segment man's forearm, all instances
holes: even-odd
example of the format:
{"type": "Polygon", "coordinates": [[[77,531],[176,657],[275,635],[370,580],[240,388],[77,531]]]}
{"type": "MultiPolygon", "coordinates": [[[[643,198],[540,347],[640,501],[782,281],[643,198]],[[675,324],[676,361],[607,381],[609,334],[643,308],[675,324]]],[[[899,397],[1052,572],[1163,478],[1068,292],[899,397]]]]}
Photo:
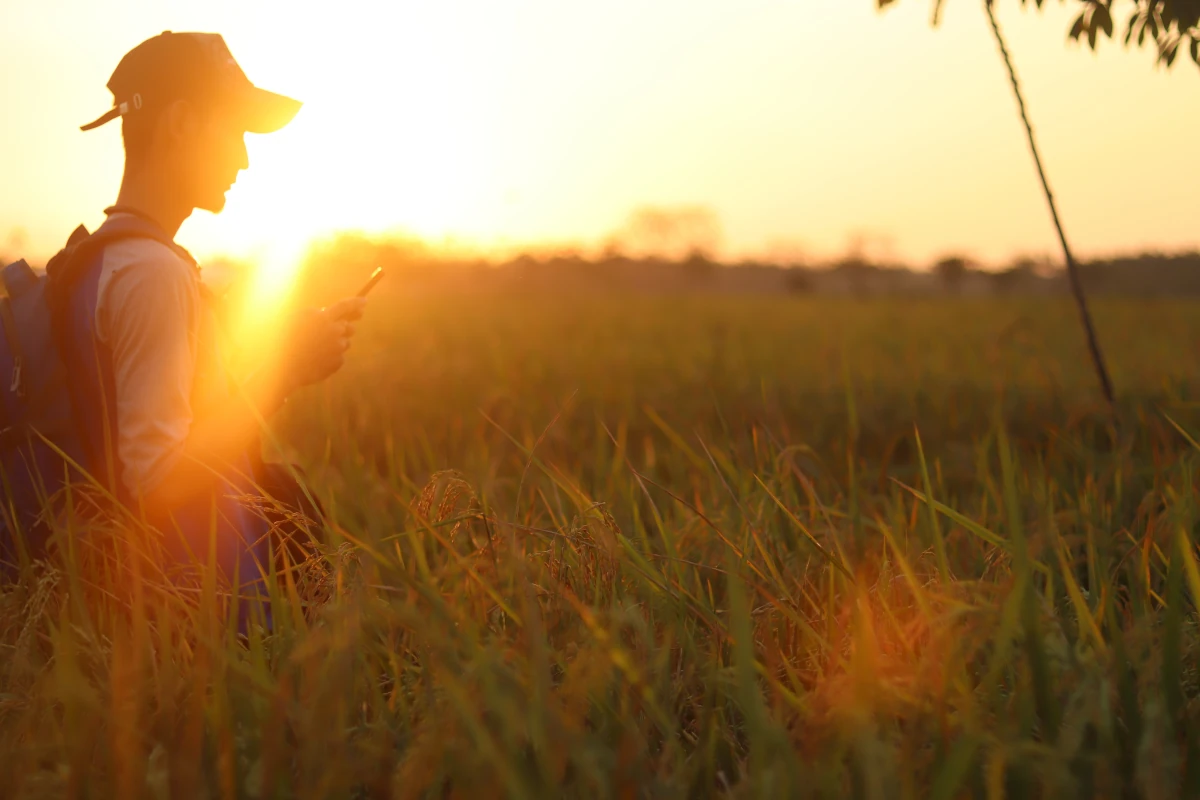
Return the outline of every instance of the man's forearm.
{"type": "Polygon", "coordinates": [[[167,510],[187,501],[218,483],[222,475],[254,445],[261,428],[261,421],[273,415],[283,404],[291,388],[267,371],[261,371],[248,380],[226,400],[211,405],[196,415],[183,448],[165,477],[143,497],[147,510],[156,513],[167,510]]]}

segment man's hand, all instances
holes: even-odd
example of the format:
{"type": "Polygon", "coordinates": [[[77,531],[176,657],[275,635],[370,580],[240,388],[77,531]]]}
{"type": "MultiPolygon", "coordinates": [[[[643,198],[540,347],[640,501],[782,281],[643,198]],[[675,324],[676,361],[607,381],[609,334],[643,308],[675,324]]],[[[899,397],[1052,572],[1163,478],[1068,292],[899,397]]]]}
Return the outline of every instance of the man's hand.
{"type": "Polygon", "coordinates": [[[366,305],[366,298],[352,297],[338,301],[323,311],[333,319],[349,322],[358,321],[363,315],[366,305]]]}
{"type": "Polygon", "coordinates": [[[284,382],[293,389],[323,381],[341,368],[355,331],[354,322],[361,319],[366,303],[363,298],[347,298],[325,309],[305,309],[298,313],[289,332],[283,373],[284,382]]]}

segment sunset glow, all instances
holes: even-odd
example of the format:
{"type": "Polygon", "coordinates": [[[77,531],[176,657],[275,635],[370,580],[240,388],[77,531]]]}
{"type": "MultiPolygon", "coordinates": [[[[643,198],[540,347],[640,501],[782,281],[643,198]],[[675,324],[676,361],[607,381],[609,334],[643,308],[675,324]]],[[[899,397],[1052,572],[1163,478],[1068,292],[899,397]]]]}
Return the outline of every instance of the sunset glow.
{"type": "Polygon", "coordinates": [[[1200,437],[1200,159],[1200,0],[886,0],[758,0],[0,0],[0,792],[15,797],[259,797],[660,798],[1200,797],[1198,456],[1200,437]]]}
{"type": "MultiPolygon", "coordinates": [[[[959,249],[991,261],[1054,250],[1055,243],[999,60],[978,4],[950,0],[941,30],[929,28],[929,2],[909,0],[880,15],[872,2],[615,2],[600,6],[533,2],[380,3],[351,0],[317,14],[302,14],[271,3],[130,2],[111,6],[79,3],[68,16],[33,3],[6,4],[0,13],[5,74],[23,77],[5,82],[0,148],[8,155],[0,200],[0,248],[45,257],[79,221],[94,225],[115,194],[121,167],[117,125],[84,135],[76,128],[111,101],[103,85],[123,51],[162,28],[221,31],[252,81],[306,102],[293,124],[278,134],[250,137],[251,169],[240,177],[221,216],[196,215],[179,238],[203,258],[222,253],[255,258],[270,271],[263,284],[279,287],[308,240],[335,230],[402,231],[485,249],[547,243],[597,244],[639,207],[706,206],[721,220],[723,253],[731,257],[800,250],[819,256],[841,252],[854,234],[866,234],[898,257],[922,265],[943,252],[959,249]]],[[[1081,253],[1196,246],[1194,190],[1200,170],[1190,153],[1197,115],[1195,66],[1183,60],[1170,72],[1152,67],[1152,54],[1106,43],[1096,55],[1064,42],[1072,7],[1051,2],[1040,15],[1011,2],[1000,7],[1067,222],[1081,253]],[[1138,145],[1151,130],[1157,145],[1138,145]]]]}

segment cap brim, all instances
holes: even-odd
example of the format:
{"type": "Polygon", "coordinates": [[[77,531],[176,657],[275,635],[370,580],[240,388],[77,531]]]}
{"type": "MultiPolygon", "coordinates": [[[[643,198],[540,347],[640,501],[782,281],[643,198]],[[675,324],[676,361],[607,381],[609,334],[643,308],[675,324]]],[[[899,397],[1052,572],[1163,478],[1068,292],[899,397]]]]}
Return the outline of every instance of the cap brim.
{"type": "Polygon", "coordinates": [[[271,133],[279,130],[288,124],[296,115],[302,105],[300,101],[252,86],[244,99],[241,110],[244,130],[250,133],[271,133]]]}

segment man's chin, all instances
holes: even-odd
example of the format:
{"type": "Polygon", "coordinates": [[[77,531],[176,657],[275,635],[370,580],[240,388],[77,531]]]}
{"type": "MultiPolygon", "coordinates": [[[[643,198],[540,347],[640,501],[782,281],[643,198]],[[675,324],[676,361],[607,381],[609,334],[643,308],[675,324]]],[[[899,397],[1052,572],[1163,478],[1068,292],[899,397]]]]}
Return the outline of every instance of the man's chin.
{"type": "Polygon", "coordinates": [[[224,192],[195,205],[197,209],[216,214],[220,213],[226,207],[226,197],[224,192]]]}

